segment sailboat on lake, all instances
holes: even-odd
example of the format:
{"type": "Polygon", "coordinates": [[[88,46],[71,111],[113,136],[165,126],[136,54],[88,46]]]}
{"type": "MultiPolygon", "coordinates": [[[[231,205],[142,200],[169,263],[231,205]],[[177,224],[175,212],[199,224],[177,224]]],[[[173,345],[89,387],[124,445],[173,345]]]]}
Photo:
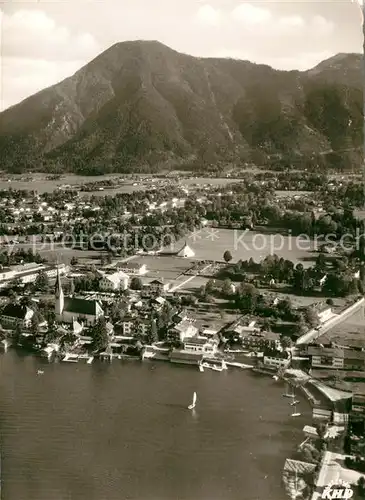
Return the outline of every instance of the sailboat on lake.
{"type": "Polygon", "coordinates": [[[189,405],[188,408],[190,410],[194,409],[196,405],[197,397],[196,391],[195,393],[194,391],[193,396],[192,404],[189,405]]]}

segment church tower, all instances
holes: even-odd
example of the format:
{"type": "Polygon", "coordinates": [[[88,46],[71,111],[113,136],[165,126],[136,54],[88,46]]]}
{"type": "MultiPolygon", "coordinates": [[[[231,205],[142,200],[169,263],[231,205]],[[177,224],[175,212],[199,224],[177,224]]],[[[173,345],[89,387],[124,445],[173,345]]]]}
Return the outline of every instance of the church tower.
{"type": "Polygon", "coordinates": [[[62,288],[61,280],[60,277],[59,270],[57,267],[57,275],[55,287],[55,312],[57,319],[61,316],[63,311],[64,305],[64,294],[62,288]]]}

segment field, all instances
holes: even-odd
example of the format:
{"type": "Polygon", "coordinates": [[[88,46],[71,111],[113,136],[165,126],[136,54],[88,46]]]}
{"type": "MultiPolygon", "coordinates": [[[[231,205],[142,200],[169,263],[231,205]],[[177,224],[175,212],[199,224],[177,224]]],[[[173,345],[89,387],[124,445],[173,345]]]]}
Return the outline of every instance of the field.
{"type": "MultiPolygon", "coordinates": [[[[10,189],[33,190],[40,193],[51,192],[60,186],[103,181],[110,179],[123,177],[129,183],[114,189],[106,189],[102,191],[81,192],[81,196],[87,196],[93,195],[100,196],[112,196],[118,193],[126,193],[153,187],[150,179],[154,176],[133,176],[133,180],[127,175],[113,174],[102,176],[89,176],[69,175],[61,176],[61,178],[56,180],[47,180],[45,174],[31,174],[32,180],[24,180],[26,175],[6,175],[0,178],[0,189],[10,189]],[[150,180],[148,182],[134,186],[130,184],[138,178],[141,182],[146,177],[150,180]]],[[[195,184],[202,185],[206,184],[213,185],[222,185],[233,182],[238,182],[240,179],[219,178],[215,179],[205,178],[196,178],[193,177],[181,180],[175,182],[187,186],[195,184]]]]}
{"type": "Polygon", "coordinates": [[[276,196],[281,198],[292,197],[296,196],[301,197],[312,195],[314,193],[311,191],[300,191],[286,190],[282,191],[278,190],[276,191],[275,192],[276,196]]]}
{"type": "Polygon", "coordinates": [[[26,250],[31,249],[34,253],[38,253],[50,262],[56,262],[69,264],[72,258],[83,259],[90,258],[94,259],[99,258],[100,253],[90,250],[82,250],[76,249],[55,243],[48,243],[44,242],[38,244],[34,243],[1,246],[1,251],[12,251],[16,252],[18,249],[22,249],[26,250]]]}
{"type": "MultiPolygon", "coordinates": [[[[305,241],[301,246],[295,237],[247,232],[242,239],[243,231],[223,230],[211,230],[207,229],[197,233],[193,233],[186,239],[180,240],[166,250],[178,252],[184,245],[185,241],[195,253],[195,257],[188,259],[181,258],[173,255],[149,256],[139,256],[133,261],[145,264],[149,271],[147,277],[163,279],[167,282],[172,282],[175,290],[193,291],[207,283],[206,277],[183,274],[196,260],[213,260],[222,261],[225,250],[229,250],[233,258],[232,262],[252,258],[258,262],[269,254],[276,253],[280,256],[292,260],[295,264],[300,262],[305,266],[310,265],[314,255],[310,253],[310,244],[305,241]]],[[[313,302],[313,299],[308,298],[308,302],[313,302]]]]}
{"type": "Polygon", "coordinates": [[[233,257],[232,262],[236,262],[241,259],[244,260],[252,258],[257,262],[269,255],[275,253],[280,257],[292,260],[296,264],[300,262],[305,266],[311,265],[311,261],[316,256],[312,253],[313,243],[290,236],[283,236],[279,234],[264,234],[251,231],[246,232],[237,230],[207,228],[198,233],[193,233],[187,238],[181,239],[172,247],[176,251],[180,250],[184,244],[185,240],[189,246],[195,253],[195,258],[201,260],[213,260],[222,261],[224,252],[228,249],[233,257]]]}

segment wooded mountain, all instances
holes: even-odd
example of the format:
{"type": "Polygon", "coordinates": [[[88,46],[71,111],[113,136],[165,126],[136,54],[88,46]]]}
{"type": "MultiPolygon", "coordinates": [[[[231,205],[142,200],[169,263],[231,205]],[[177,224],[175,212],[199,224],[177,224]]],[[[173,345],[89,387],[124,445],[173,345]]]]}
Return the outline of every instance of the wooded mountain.
{"type": "Polygon", "coordinates": [[[16,173],[28,170],[68,171],[81,173],[142,171],[182,165],[186,168],[248,162],[284,167],[294,165],[308,168],[329,167],[349,168],[359,166],[362,158],[363,128],[363,108],[361,56],[356,54],[338,54],[306,72],[275,70],[268,66],[239,60],[194,57],[177,52],[159,42],[149,41],[116,43],[66,80],[41,91],[0,113],[0,167],[16,173]]]}

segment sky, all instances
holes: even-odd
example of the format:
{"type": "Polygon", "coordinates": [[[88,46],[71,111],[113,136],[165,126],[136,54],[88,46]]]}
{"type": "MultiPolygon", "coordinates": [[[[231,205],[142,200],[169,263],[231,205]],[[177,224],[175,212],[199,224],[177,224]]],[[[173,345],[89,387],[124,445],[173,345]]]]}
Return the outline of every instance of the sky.
{"type": "Polygon", "coordinates": [[[0,111],[15,104],[28,96],[69,76],[110,46],[117,42],[140,39],[157,40],[178,51],[201,57],[229,57],[267,64],[279,69],[309,69],[321,61],[339,52],[362,52],[363,37],[361,22],[361,12],[356,1],[348,0],[301,1],[297,0],[267,1],[210,0],[206,1],[194,0],[1,0],[0,5],[0,111]]]}

